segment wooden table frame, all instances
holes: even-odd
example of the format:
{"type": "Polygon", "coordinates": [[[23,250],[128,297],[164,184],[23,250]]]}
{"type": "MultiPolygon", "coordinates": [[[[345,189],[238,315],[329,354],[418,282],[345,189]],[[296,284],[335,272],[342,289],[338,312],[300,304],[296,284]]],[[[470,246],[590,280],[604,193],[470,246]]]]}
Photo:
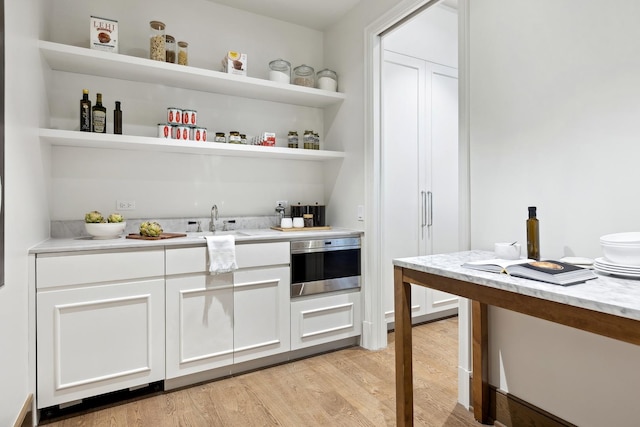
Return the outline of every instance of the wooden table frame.
{"type": "Polygon", "coordinates": [[[490,422],[489,415],[488,354],[488,331],[487,312],[488,305],[499,307],[633,344],[640,345],[640,321],[597,311],[573,306],[461,280],[446,277],[409,268],[394,266],[396,387],[397,426],[413,426],[413,388],[411,302],[411,284],[427,287],[470,299],[472,304],[472,404],[475,419],[482,423],[490,422]]]}

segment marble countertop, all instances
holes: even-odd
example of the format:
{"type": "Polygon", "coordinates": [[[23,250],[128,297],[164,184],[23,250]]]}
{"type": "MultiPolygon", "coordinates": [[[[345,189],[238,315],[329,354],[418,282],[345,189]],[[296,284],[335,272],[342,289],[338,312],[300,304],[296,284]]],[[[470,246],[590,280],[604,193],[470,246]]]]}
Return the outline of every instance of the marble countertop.
{"type": "MultiPolygon", "coordinates": [[[[56,238],[49,239],[29,249],[29,254],[39,254],[99,250],[110,250],[140,248],[161,247],[189,245],[194,246],[200,245],[205,247],[206,241],[203,236],[213,233],[195,233],[187,233],[187,237],[182,237],[158,240],[150,240],[128,239],[124,236],[114,239],[94,239],[90,237],[56,238]]],[[[345,236],[361,236],[361,231],[342,228],[333,228],[329,230],[282,231],[270,229],[243,229],[226,232],[216,232],[215,235],[233,235],[237,244],[248,243],[279,241],[288,241],[312,238],[329,238],[345,236]]]]}
{"type": "Polygon", "coordinates": [[[640,279],[628,279],[611,276],[597,272],[598,278],[583,283],[565,287],[521,278],[513,277],[506,274],[499,274],[474,270],[462,267],[465,262],[490,259],[496,258],[492,251],[475,251],[463,252],[394,259],[393,264],[397,266],[469,282],[479,285],[500,289],[565,304],[632,319],[640,320],[640,279]]]}

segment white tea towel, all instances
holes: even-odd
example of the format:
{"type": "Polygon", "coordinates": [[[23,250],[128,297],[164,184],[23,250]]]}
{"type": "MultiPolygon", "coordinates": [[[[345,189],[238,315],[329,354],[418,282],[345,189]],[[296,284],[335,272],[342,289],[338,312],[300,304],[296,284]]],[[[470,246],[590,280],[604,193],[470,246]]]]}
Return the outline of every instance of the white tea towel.
{"type": "Polygon", "coordinates": [[[227,273],[236,270],[237,266],[235,252],[235,241],[234,236],[228,235],[226,236],[205,236],[207,243],[209,263],[209,272],[212,274],[216,274],[227,273]]]}

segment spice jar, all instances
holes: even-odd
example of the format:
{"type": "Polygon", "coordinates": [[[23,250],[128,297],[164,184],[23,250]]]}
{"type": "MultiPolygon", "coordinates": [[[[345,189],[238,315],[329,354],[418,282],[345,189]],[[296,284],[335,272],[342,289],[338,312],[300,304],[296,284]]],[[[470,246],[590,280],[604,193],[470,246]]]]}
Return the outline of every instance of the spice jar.
{"type": "Polygon", "coordinates": [[[297,85],[309,87],[315,87],[315,72],[313,68],[304,64],[299,66],[294,69],[294,77],[293,84],[297,85]]]}
{"type": "Polygon", "coordinates": [[[188,43],[184,41],[179,41],[178,44],[178,64],[183,65],[188,65],[188,43]]]}
{"type": "Polygon", "coordinates": [[[309,130],[305,130],[303,136],[303,148],[306,149],[313,149],[314,147],[314,136],[313,131],[309,130]]]}
{"type": "Polygon", "coordinates": [[[313,140],[313,149],[315,150],[319,150],[320,144],[320,138],[318,133],[316,131],[313,135],[314,139],[313,140]]]}
{"type": "Polygon", "coordinates": [[[240,143],[242,144],[246,144],[248,143],[246,134],[240,134],[240,143]]]}
{"type": "Polygon", "coordinates": [[[314,215],[312,214],[303,214],[303,217],[304,227],[313,227],[314,225],[314,215]]]}
{"type": "Polygon", "coordinates": [[[171,63],[175,63],[176,59],[176,44],[175,39],[174,37],[170,35],[166,35],[165,38],[165,49],[166,53],[165,58],[166,62],[171,63]]]}
{"type": "Polygon", "coordinates": [[[224,132],[217,132],[215,133],[214,142],[225,143],[226,143],[226,136],[224,132]]]}
{"type": "Polygon", "coordinates": [[[159,21],[150,21],[150,59],[155,60],[162,61],[166,61],[166,55],[165,28],[165,24],[159,21]]]}
{"type": "Polygon", "coordinates": [[[337,75],[334,71],[327,69],[323,69],[317,73],[317,87],[320,89],[336,92],[337,88],[337,75]]]}
{"type": "Polygon", "coordinates": [[[229,133],[229,143],[238,144],[242,143],[241,142],[241,140],[240,133],[237,131],[232,131],[230,132],[229,133]]]}
{"type": "Polygon", "coordinates": [[[290,83],[291,71],[291,65],[288,61],[281,59],[270,61],[269,66],[270,70],[269,75],[269,80],[287,84],[290,83]]]}
{"type": "Polygon", "coordinates": [[[297,131],[289,131],[288,134],[288,147],[291,148],[298,148],[299,137],[297,131]]]}

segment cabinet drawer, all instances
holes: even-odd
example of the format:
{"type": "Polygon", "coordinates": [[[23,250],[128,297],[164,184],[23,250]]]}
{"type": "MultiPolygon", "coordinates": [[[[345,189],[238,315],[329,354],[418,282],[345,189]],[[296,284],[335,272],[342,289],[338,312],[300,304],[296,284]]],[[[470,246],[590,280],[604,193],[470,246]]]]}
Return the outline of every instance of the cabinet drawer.
{"type": "Polygon", "coordinates": [[[87,253],[71,253],[51,255],[38,255],[36,259],[36,287],[39,289],[59,286],[85,284],[100,282],[107,282],[140,278],[164,276],[164,248],[159,249],[87,253]]]}
{"type": "Polygon", "coordinates": [[[342,339],[361,335],[361,292],[350,292],[346,293],[332,294],[325,296],[317,296],[296,299],[291,302],[291,349],[295,350],[342,339]]]}
{"type": "Polygon", "coordinates": [[[170,275],[191,273],[204,272],[208,271],[207,264],[207,248],[202,246],[198,246],[196,247],[168,248],[166,250],[166,274],[170,275]]]}
{"type": "Polygon", "coordinates": [[[290,242],[272,242],[270,243],[240,244],[236,245],[236,255],[237,263],[239,268],[244,268],[277,265],[288,265],[290,262],[290,242]]]}

